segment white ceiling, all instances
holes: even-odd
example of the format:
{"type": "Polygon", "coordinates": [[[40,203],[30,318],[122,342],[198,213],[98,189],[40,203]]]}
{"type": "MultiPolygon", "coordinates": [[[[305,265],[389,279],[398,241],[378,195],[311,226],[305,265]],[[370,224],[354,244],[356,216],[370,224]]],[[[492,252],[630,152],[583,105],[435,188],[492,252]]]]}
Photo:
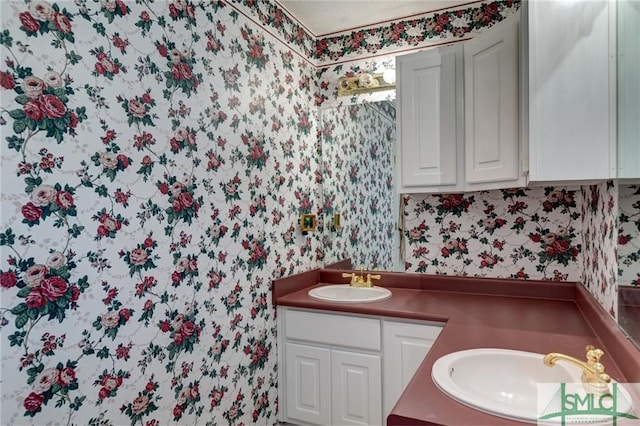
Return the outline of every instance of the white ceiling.
{"type": "Polygon", "coordinates": [[[468,0],[348,0],[341,1],[337,0],[279,0],[278,3],[315,35],[322,36],[355,28],[373,26],[385,22],[442,9],[454,7],[472,2],[468,0]]]}

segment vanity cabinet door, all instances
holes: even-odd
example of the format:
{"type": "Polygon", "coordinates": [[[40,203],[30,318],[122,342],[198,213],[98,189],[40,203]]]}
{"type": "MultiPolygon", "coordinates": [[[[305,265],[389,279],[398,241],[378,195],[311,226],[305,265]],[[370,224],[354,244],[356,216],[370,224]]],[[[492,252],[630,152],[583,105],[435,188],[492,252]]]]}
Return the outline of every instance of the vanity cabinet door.
{"type": "Polygon", "coordinates": [[[398,116],[398,164],[400,193],[412,193],[462,190],[461,167],[458,163],[462,153],[462,45],[456,45],[400,56],[396,59],[399,77],[397,82],[398,116]]]}
{"type": "MultiPolygon", "coordinates": [[[[504,187],[505,182],[512,182],[515,187],[520,177],[519,92],[519,78],[518,19],[511,19],[464,43],[465,132],[465,181],[467,190],[473,190],[475,185],[499,182],[499,187],[504,187]]],[[[488,189],[487,184],[478,189],[488,189]]]]}
{"type": "Polygon", "coordinates": [[[384,347],[383,351],[384,363],[383,373],[384,379],[384,418],[386,418],[422,362],[442,329],[442,326],[424,324],[383,321],[383,339],[384,347]]]}
{"type": "Polygon", "coordinates": [[[382,425],[382,397],[381,374],[381,360],[379,355],[357,353],[338,350],[331,350],[332,376],[331,384],[332,412],[332,425],[382,425]]]}
{"type": "Polygon", "coordinates": [[[607,179],[616,178],[615,101],[615,50],[615,35],[611,33],[616,1],[599,0],[585,1],[555,1],[527,1],[529,11],[529,131],[530,181],[561,181],[607,179]]]}
{"type": "Polygon", "coordinates": [[[287,343],[285,360],[286,376],[286,408],[288,420],[320,425],[331,424],[331,351],[326,348],[291,343],[287,343]]]}

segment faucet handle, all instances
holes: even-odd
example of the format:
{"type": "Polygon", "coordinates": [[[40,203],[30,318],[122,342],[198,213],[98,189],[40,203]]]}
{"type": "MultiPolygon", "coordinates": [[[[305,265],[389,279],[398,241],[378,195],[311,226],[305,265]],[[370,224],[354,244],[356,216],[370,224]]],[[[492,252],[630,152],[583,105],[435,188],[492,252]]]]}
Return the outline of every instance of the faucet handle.
{"type": "Polygon", "coordinates": [[[367,285],[372,286],[373,286],[372,281],[373,280],[379,280],[381,279],[381,275],[377,274],[373,275],[371,274],[367,274],[367,279],[366,281],[367,285]]]}
{"type": "Polygon", "coordinates": [[[597,348],[596,348],[592,345],[587,345],[585,349],[586,351],[586,358],[589,365],[593,365],[600,362],[600,358],[604,355],[604,353],[601,349],[597,348]]]}

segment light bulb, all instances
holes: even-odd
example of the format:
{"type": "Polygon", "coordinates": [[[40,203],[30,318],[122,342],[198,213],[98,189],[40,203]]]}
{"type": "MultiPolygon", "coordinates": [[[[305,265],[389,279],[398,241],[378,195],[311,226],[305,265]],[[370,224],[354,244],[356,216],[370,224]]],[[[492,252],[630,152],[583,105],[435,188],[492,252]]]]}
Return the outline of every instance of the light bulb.
{"type": "Polygon", "coordinates": [[[394,84],[396,80],[396,76],[395,69],[386,69],[383,73],[383,79],[386,83],[390,84],[394,84]]]}

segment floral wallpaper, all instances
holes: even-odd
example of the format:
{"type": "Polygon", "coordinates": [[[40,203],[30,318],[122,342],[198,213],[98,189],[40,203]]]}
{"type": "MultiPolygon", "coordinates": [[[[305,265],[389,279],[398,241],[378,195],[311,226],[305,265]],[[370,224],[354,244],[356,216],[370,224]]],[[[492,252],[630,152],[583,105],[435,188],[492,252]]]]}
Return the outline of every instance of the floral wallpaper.
{"type": "MultiPolygon", "coordinates": [[[[369,249],[393,233],[387,212],[394,209],[389,193],[393,131],[379,112],[358,119],[359,110],[346,105],[394,99],[393,91],[338,99],[336,83],[339,76],[394,67],[394,53],[462,39],[503,19],[519,9],[519,1],[475,2],[462,8],[318,40],[270,0],[132,2],[105,0],[64,2],[9,0],[0,2],[0,162],[0,321],[2,393],[1,424],[219,424],[276,423],[277,404],[276,325],[270,297],[270,280],[320,266],[348,254],[363,253],[362,264],[384,267],[391,254],[369,249]],[[319,106],[353,111],[362,139],[358,144],[342,130],[320,127],[317,112],[319,106]],[[297,220],[302,213],[321,214],[320,231],[302,235],[297,220]],[[332,208],[343,215],[343,229],[330,232],[327,222],[332,208]],[[347,154],[374,155],[381,165],[373,168],[347,154]],[[337,179],[335,193],[323,200],[323,179],[337,179]],[[365,200],[360,206],[348,193],[365,200]],[[336,160],[322,162],[325,153],[336,160]]],[[[582,193],[555,187],[404,199],[407,271],[416,272],[580,280],[585,243],[580,233],[582,193]]]]}
{"type": "Polygon", "coordinates": [[[385,101],[322,109],[321,114],[320,132],[323,151],[323,207],[325,264],[349,258],[355,267],[390,270],[395,268],[397,248],[396,222],[398,203],[394,185],[396,128],[394,104],[385,101]],[[334,214],[341,214],[341,227],[332,227],[334,214]]]}
{"type": "Polygon", "coordinates": [[[636,184],[619,184],[619,198],[618,233],[617,237],[618,247],[618,279],[620,285],[625,285],[640,286],[640,185],[636,184]]]}
{"type": "Polygon", "coordinates": [[[423,46],[427,44],[439,44],[468,36],[475,31],[492,26],[519,10],[520,0],[501,0],[489,2],[476,2],[463,7],[445,10],[419,16],[414,16],[409,19],[390,22],[374,28],[364,28],[337,34],[332,34],[317,40],[315,46],[314,58],[320,66],[332,62],[359,59],[363,56],[380,55],[423,46]]]}
{"type": "Polygon", "coordinates": [[[618,191],[613,181],[609,181],[602,184],[583,186],[581,188],[583,202],[581,207],[583,251],[583,272],[580,281],[600,303],[613,317],[617,319],[617,283],[618,261],[616,256],[618,240],[616,221],[618,209],[618,191]]]}
{"type": "Polygon", "coordinates": [[[298,214],[316,212],[320,207],[320,170],[313,99],[315,67],[251,20],[242,5],[212,1],[125,2],[118,0],[55,2],[2,1],[0,91],[2,214],[0,237],[2,424],[220,424],[275,423],[277,408],[277,374],[274,312],[270,301],[270,280],[322,265],[321,236],[316,233],[302,235],[298,229],[298,214]]]}
{"type": "Polygon", "coordinates": [[[421,273],[527,279],[564,280],[577,281],[581,278],[581,249],[580,194],[563,188],[546,187],[526,189],[521,188],[456,194],[440,194],[404,197],[404,242],[406,271],[421,273]]]}

